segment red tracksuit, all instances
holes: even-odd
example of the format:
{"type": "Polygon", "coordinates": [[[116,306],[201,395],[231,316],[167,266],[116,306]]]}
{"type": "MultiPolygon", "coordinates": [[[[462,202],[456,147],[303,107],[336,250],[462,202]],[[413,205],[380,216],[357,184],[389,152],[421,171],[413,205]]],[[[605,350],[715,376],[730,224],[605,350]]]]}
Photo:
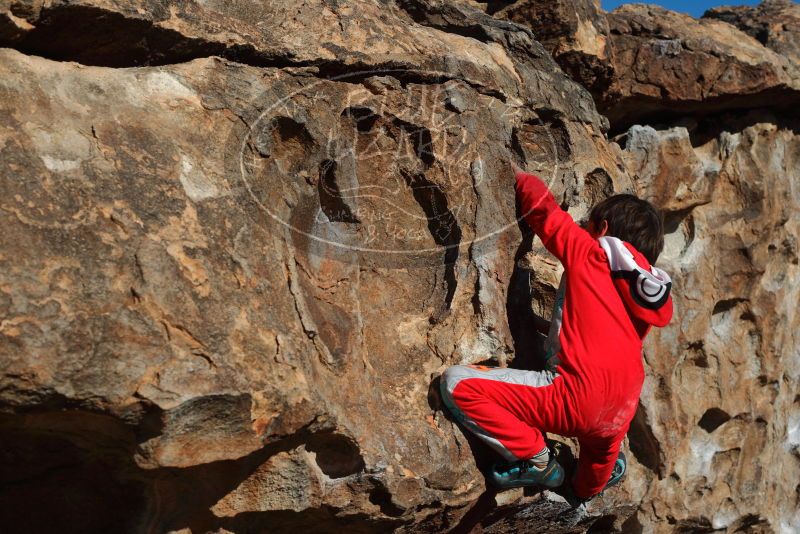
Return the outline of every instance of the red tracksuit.
{"type": "Polygon", "coordinates": [[[560,329],[556,329],[556,371],[528,371],[459,366],[448,369],[442,377],[450,401],[461,411],[460,417],[467,427],[510,460],[530,458],[545,446],[542,432],[578,437],[580,454],[573,490],[578,497],[587,498],[601,492],[609,478],[621,444],[636,410],[643,381],[642,342],[651,325],[665,326],[672,316],[671,282],[667,274],[649,264],[645,258],[629,244],[610,237],[594,239],[560,208],[544,183],[533,175],[517,173],[517,193],[525,219],[547,249],[559,259],[565,268],[563,283],[565,287],[560,329]]]}

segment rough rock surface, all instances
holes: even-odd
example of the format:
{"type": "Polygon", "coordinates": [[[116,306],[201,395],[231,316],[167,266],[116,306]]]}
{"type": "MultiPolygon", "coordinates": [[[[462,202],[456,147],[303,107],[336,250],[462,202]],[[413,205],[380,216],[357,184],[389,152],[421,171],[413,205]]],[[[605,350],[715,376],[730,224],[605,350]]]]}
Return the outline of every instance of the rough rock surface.
{"type": "Polygon", "coordinates": [[[800,99],[797,65],[731,25],[712,19],[697,19],[652,5],[627,4],[608,14],[612,45],[615,77],[608,91],[599,97],[598,106],[620,132],[635,123],[672,121],[684,113],[698,116],[738,109],[750,109],[761,106],[788,109],[796,106],[800,99]]]}
{"type": "MultiPolygon", "coordinates": [[[[610,14],[611,55],[603,57],[579,35],[588,19],[603,38],[603,15],[594,4],[555,2],[547,17],[566,21],[550,35],[498,18],[466,1],[155,2],[3,0],[0,8],[0,82],[0,440],[0,522],[18,531],[420,532],[789,531],[800,523],[798,292],[798,122],[790,113],[728,111],[759,107],[790,110],[797,84],[793,63],[725,22],[693,19],[654,8],[630,7],[610,14]],[[473,361],[535,368],[542,338],[534,329],[547,320],[560,268],[516,221],[509,157],[542,175],[576,218],[613,191],[638,191],[666,209],[669,234],[661,265],[675,276],[677,319],[645,348],[648,377],[639,412],[629,435],[630,472],[625,484],[594,501],[585,513],[571,511],[558,493],[487,492],[478,468],[492,458],[440,410],[436,377],[448,365],[473,361]],[[648,117],[658,117],[658,129],[637,125],[612,143],[603,134],[648,117]],[[606,57],[613,57],[613,90],[595,82],[606,57]],[[593,93],[612,123],[599,114],[589,92],[564,74],[549,52],[568,70],[593,93]]],[[[530,3],[494,13],[516,22],[530,3]]],[[[565,461],[579,451],[554,435],[565,461]]]]}
{"type": "Polygon", "coordinates": [[[600,94],[607,90],[613,76],[613,66],[609,27],[605,12],[601,11],[599,0],[557,0],[550,2],[544,2],[533,0],[524,0],[505,5],[509,2],[489,2],[488,7],[489,11],[497,10],[495,16],[530,26],[537,38],[553,56],[565,72],[577,80],[594,94],[600,94]]]}
{"type": "MultiPolygon", "coordinates": [[[[317,2],[300,5],[141,3],[100,2],[12,4],[5,17],[18,27],[1,53],[3,183],[2,220],[2,427],[6,441],[2,522],[27,531],[72,528],[76,531],[129,530],[332,530],[379,531],[424,522],[432,530],[456,524],[484,489],[468,442],[439,409],[434,378],[448,364],[494,359],[505,364],[528,325],[509,323],[507,308],[517,306],[507,290],[522,241],[514,210],[510,156],[548,176],[557,192],[580,211],[597,199],[581,185],[590,173],[604,190],[628,186],[618,150],[603,139],[603,122],[586,91],[568,79],[526,29],[473,12],[474,20],[448,6],[362,2],[356,7],[317,2]],[[73,503],[95,503],[90,513],[73,503]],[[52,495],[66,487],[73,498],[52,495]],[[47,515],[33,512],[46,501],[47,515]]],[[[634,509],[598,503],[587,517],[556,517],[568,506],[551,494],[541,529],[580,531],[611,508],[617,517],[634,509]]],[[[493,522],[499,528],[516,520],[511,508],[493,522]]]]}
{"type": "Polygon", "coordinates": [[[676,529],[741,531],[794,532],[800,523],[798,508],[800,392],[800,319],[795,309],[800,300],[798,236],[800,229],[800,142],[797,119],[788,121],[766,112],[754,112],[742,117],[725,117],[726,129],[709,134],[710,125],[703,123],[657,131],[650,127],[635,126],[627,132],[625,160],[640,193],[665,207],[668,233],[665,250],[658,262],[674,279],[676,317],[667,328],[654,332],[645,353],[647,377],[638,414],[629,437],[649,485],[638,519],[641,524],[666,524],[676,529]]]}
{"type": "Polygon", "coordinates": [[[721,20],[733,25],[759,41],[764,45],[786,57],[796,65],[800,65],[800,5],[790,0],[764,0],[759,6],[730,6],[714,8],[707,11],[702,17],[721,20]]]}
{"type": "Polygon", "coordinates": [[[666,124],[688,114],[696,117],[767,106],[777,110],[791,109],[800,103],[800,93],[796,42],[798,13],[796,4],[778,0],[755,8],[720,8],[710,11],[700,20],[653,5],[627,4],[605,14],[593,0],[542,2],[526,1],[516,2],[489,2],[486,9],[497,16],[527,25],[567,73],[591,92],[600,111],[610,119],[613,134],[624,132],[631,125],[642,122],[666,124]]]}

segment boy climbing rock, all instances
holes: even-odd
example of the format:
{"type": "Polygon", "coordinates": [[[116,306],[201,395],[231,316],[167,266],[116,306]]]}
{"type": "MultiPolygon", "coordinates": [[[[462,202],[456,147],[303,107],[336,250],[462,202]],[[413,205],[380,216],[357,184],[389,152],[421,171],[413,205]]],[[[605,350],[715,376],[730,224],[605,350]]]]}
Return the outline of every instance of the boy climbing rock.
{"type": "Polygon", "coordinates": [[[556,256],[566,268],[558,291],[547,344],[547,370],[533,371],[477,366],[458,366],[447,369],[440,380],[443,402],[462,424],[502,455],[505,461],[495,465],[488,475],[489,481],[500,488],[536,485],[554,488],[563,483],[564,471],[546,445],[542,433],[550,432],[579,439],[580,454],[571,492],[580,500],[587,500],[621,479],[627,467],[620,446],[635,413],[644,378],[642,343],[651,326],[664,327],[672,317],[671,280],[665,272],[653,266],[663,247],[663,224],[660,214],[651,204],[632,195],[613,195],[592,208],[586,230],[578,225],[560,206],[541,179],[514,167],[517,193],[524,219],[551,253],[556,256]]]}

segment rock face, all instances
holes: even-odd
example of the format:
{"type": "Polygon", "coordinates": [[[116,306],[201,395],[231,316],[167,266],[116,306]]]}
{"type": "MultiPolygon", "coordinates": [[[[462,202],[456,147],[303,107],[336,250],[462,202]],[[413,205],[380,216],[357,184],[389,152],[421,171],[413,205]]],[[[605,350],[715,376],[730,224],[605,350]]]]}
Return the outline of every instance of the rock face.
{"type": "MultiPolygon", "coordinates": [[[[607,16],[593,3],[500,6],[418,0],[338,2],[128,2],[120,0],[38,1],[0,2],[0,225],[0,433],[3,442],[0,522],[20,532],[289,532],[443,532],[739,530],[788,532],[797,524],[800,424],[798,329],[798,123],[790,112],[797,85],[793,61],[782,48],[750,38],[745,22],[692,19],[654,8],[629,7],[607,16]],[[648,379],[630,435],[631,469],[625,484],[594,500],[585,512],[571,511],[558,493],[487,492],[478,469],[492,458],[440,410],[436,378],[449,364],[482,362],[533,369],[542,350],[537,327],[546,323],[561,269],[517,219],[509,159],[541,175],[576,218],[612,192],[636,191],[664,208],[669,234],[661,264],[676,278],[676,321],[647,342],[648,379]],[[657,116],[658,126],[627,126],[657,116]],[[607,129],[626,134],[609,142],[607,129]]],[[[554,435],[565,461],[579,451],[554,435]]]]}
{"type": "Polygon", "coordinates": [[[798,253],[800,146],[796,120],[786,121],[766,112],[754,112],[744,117],[727,119],[729,130],[699,138],[703,124],[658,131],[637,125],[627,132],[625,160],[641,194],[665,206],[668,235],[659,264],[671,273],[677,290],[675,298],[676,317],[670,326],[653,334],[645,355],[648,372],[637,419],[629,435],[634,455],[647,470],[648,490],[637,521],[644,525],[667,523],[678,529],[705,530],[792,532],[799,524],[797,482],[800,478],[797,426],[800,415],[800,359],[796,307],[800,297],[798,253]]]}
{"type": "MultiPolygon", "coordinates": [[[[524,297],[507,291],[524,244],[516,220],[509,157],[539,170],[566,201],[583,210],[596,199],[580,186],[589,174],[603,188],[628,187],[619,151],[602,137],[603,122],[586,91],[569,79],[525,29],[473,11],[472,20],[450,6],[362,2],[355,8],[305,3],[299,19],[294,5],[145,5],[88,2],[39,5],[13,3],[6,13],[6,46],[2,53],[3,252],[2,397],[7,489],[2,494],[4,522],[22,530],[129,531],[342,529],[378,531],[424,523],[432,530],[456,524],[484,489],[467,441],[439,409],[434,378],[448,364],[494,359],[505,364],[530,326],[509,323],[507,308],[524,307],[524,297]],[[95,504],[90,512],[52,494],[66,487],[78,502],[95,504]],[[48,514],[33,513],[45,501],[48,514]]],[[[543,529],[581,530],[603,514],[603,504],[587,518],[556,518],[567,505],[554,496],[550,515],[539,520],[543,529]]]]}
{"type": "Polygon", "coordinates": [[[704,14],[704,18],[710,18],[724,21],[735,26],[760,42],[767,47],[786,57],[796,65],[800,64],[800,6],[790,0],[765,0],[760,5],[751,7],[747,6],[723,7],[710,9],[704,14]]]}
{"type": "Polygon", "coordinates": [[[497,10],[495,16],[530,26],[537,38],[553,56],[565,72],[577,80],[594,94],[600,94],[608,89],[613,75],[612,51],[609,27],[606,15],[600,8],[599,1],[593,0],[558,0],[550,2],[543,2],[532,0],[523,0],[506,6],[507,2],[488,2],[489,11],[497,10]]]}
{"type": "Polygon", "coordinates": [[[792,108],[798,103],[798,77],[795,64],[732,26],[713,19],[696,19],[655,6],[633,4],[622,6],[608,15],[616,76],[607,93],[599,97],[599,106],[619,131],[637,122],[662,122],[676,119],[685,114],[700,116],[730,110],[760,107],[792,108]]]}
{"type": "Polygon", "coordinates": [[[495,14],[529,26],[566,72],[591,92],[600,111],[610,119],[613,134],[621,133],[635,123],[653,123],[667,126],[685,115],[700,117],[736,110],[767,108],[783,111],[796,107],[800,101],[798,50],[796,43],[800,17],[797,5],[790,2],[768,2],[757,8],[740,7],[712,9],[700,20],[653,5],[625,4],[610,13],[604,13],[592,1],[576,2],[516,2],[502,8],[495,14]]]}

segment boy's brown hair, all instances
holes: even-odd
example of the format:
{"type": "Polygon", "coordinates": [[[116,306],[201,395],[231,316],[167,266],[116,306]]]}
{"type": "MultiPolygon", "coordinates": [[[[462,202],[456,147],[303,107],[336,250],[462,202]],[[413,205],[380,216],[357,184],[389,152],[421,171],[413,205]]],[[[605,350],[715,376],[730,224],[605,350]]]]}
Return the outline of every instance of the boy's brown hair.
{"type": "Polygon", "coordinates": [[[644,255],[651,265],[655,263],[664,246],[664,225],[661,213],[650,203],[633,195],[627,194],[618,194],[605,199],[593,207],[588,220],[598,229],[602,227],[602,222],[606,221],[608,225],[607,235],[616,237],[631,244],[644,255]]]}

